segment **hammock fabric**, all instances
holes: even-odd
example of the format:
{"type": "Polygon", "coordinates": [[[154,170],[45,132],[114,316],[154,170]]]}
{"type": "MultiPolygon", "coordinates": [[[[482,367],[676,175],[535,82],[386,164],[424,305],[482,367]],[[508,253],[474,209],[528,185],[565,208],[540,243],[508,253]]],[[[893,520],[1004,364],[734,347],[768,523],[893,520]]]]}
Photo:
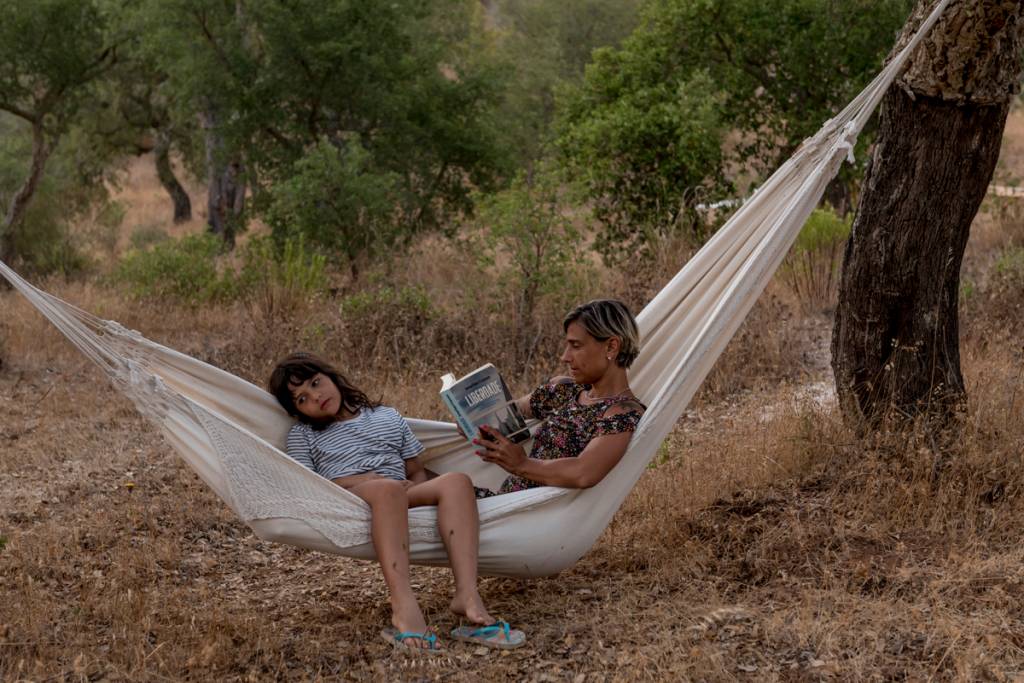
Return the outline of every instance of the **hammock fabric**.
{"type": "MultiPolygon", "coordinates": [[[[922,25],[914,38],[855,100],[796,151],[637,316],[644,348],[631,374],[631,386],[649,407],[620,463],[597,485],[585,491],[543,487],[480,500],[480,571],[486,575],[547,576],[571,566],[592,546],[647,466],[774,273],[845,157],[851,157],[856,137],[922,37],[928,32],[950,0],[942,0],[922,25]]],[[[282,452],[292,422],[269,393],[228,373],[156,343],[115,323],[97,318],[30,285],[0,261],[0,273],[85,354],[97,363],[145,416],[157,425],[175,450],[261,539],[358,558],[374,558],[369,532],[369,508],[361,499],[299,465],[282,452]]],[[[506,473],[480,461],[450,423],[410,419],[413,430],[426,447],[425,462],[434,472],[465,471],[478,486],[496,488],[506,473]]],[[[410,509],[411,559],[416,564],[446,565],[447,555],[436,528],[436,507],[410,509]]]]}

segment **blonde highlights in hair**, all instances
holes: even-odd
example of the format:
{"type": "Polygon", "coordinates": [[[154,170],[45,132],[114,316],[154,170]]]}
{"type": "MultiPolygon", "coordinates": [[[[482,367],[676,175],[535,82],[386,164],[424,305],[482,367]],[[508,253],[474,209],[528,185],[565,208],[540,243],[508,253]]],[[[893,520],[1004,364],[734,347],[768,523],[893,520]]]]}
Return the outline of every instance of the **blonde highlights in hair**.
{"type": "Polygon", "coordinates": [[[614,336],[620,340],[620,348],[615,360],[620,367],[628,368],[638,355],[640,348],[639,332],[635,319],[623,302],[612,299],[598,299],[579,306],[568,313],[563,321],[563,328],[566,332],[570,324],[577,321],[589,335],[602,342],[614,336]]]}

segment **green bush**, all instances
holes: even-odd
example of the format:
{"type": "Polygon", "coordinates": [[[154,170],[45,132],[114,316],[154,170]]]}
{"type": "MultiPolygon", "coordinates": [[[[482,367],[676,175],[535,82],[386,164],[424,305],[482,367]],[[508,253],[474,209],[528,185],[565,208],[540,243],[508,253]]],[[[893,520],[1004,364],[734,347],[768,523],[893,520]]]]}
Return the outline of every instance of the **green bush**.
{"type": "Polygon", "coordinates": [[[326,259],[324,255],[311,249],[302,235],[295,238],[289,238],[280,243],[267,235],[252,239],[242,250],[243,263],[239,276],[239,283],[243,293],[274,287],[305,295],[312,295],[323,291],[326,287],[326,259]]]}
{"type": "Polygon", "coordinates": [[[272,331],[279,322],[304,309],[306,305],[320,296],[327,288],[326,257],[309,247],[302,235],[279,242],[270,236],[257,237],[248,242],[242,250],[242,262],[237,281],[239,295],[247,307],[254,321],[272,331]]]}
{"type": "Polygon", "coordinates": [[[490,285],[492,291],[481,291],[478,284],[472,295],[490,301],[500,320],[510,326],[510,338],[514,340],[517,366],[524,364],[534,355],[548,325],[544,313],[554,309],[556,316],[581,298],[588,275],[582,234],[574,226],[562,196],[562,188],[555,175],[540,168],[529,178],[520,173],[508,189],[482,198],[479,202],[479,221],[482,237],[471,246],[480,264],[492,276],[483,279],[484,287],[490,285]]]}
{"type": "Polygon", "coordinates": [[[223,272],[218,266],[218,257],[224,250],[223,240],[207,232],[161,243],[146,251],[132,251],[124,257],[115,271],[114,279],[129,286],[133,296],[141,298],[169,299],[190,305],[197,305],[214,301],[230,299],[237,294],[237,282],[233,272],[223,272]]]}
{"type": "Polygon", "coordinates": [[[802,307],[809,312],[819,311],[832,305],[837,293],[840,261],[845,243],[849,236],[853,217],[840,217],[829,207],[813,211],[798,236],[794,245],[779,271],[781,277],[797,297],[802,307]]]}
{"type": "Polygon", "coordinates": [[[723,175],[723,141],[728,129],[721,117],[719,91],[705,72],[696,72],[687,80],[674,83],[659,80],[647,87],[631,89],[638,77],[625,53],[604,49],[594,52],[594,63],[588,68],[586,83],[568,102],[564,109],[558,145],[567,168],[583,187],[603,228],[595,245],[605,257],[614,260],[650,249],[649,234],[662,235],[679,230],[689,234],[700,243],[706,238],[707,227],[695,207],[705,195],[716,196],[731,190],[723,175]]]}
{"type": "Polygon", "coordinates": [[[400,236],[394,222],[396,196],[400,178],[396,173],[375,171],[372,167],[370,153],[355,140],[341,147],[323,141],[308,150],[305,156],[295,163],[291,176],[271,188],[266,217],[278,239],[303,236],[311,243],[327,248],[341,255],[351,264],[361,257],[374,254],[378,249],[391,245],[400,236]]]}
{"type": "Polygon", "coordinates": [[[400,367],[406,359],[417,355],[424,344],[424,336],[433,328],[432,323],[439,315],[427,290],[419,285],[396,287],[387,286],[350,295],[340,299],[339,308],[345,324],[346,349],[355,357],[368,360],[388,356],[400,367]]]}
{"type": "Polygon", "coordinates": [[[1020,247],[1012,246],[1004,250],[997,259],[994,266],[996,277],[1005,280],[1018,281],[1024,284],[1024,248],[1020,247]]]}
{"type": "Polygon", "coordinates": [[[425,288],[419,285],[396,288],[387,286],[374,290],[364,291],[342,298],[339,303],[340,311],[344,318],[364,320],[375,317],[384,311],[393,316],[399,311],[427,321],[434,317],[435,311],[429,294],[425,288]]]}
{"type": "Polygon", "coordinates": [[[164,229],[158,225],[150,224],[136,226],[130,237],[130,243],[132,248],[138,250],[145,250],[158,244],[166,242],[171,239],[164,229]]]}

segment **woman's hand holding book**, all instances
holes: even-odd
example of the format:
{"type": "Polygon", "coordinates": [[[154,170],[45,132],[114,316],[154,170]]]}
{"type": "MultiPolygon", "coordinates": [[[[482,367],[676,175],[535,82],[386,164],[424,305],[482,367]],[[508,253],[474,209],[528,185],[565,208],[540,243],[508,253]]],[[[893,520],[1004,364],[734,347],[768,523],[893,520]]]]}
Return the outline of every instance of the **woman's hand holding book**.
{"type": "Polygon", "coordinates": [[[495,464],[508,472],[515,474],[524,463],[528,461],[528,457],[522,446],[511,441],[495,429],[486,424],[480,427],[480,436],[471,440],[474,445],[481,446],[484,450],[479,450],[475,453],[486,462],[495,464]]]}

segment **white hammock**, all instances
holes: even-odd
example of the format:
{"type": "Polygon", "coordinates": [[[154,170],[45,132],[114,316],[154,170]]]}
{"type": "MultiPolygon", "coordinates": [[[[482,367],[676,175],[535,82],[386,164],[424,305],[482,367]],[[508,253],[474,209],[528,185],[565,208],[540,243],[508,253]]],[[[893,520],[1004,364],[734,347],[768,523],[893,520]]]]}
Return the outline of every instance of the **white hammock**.
{"type": "MultiPolygon", "coordinates": [[[[644,348],[630,376],[635,393],[649,406],[621,462],[596,486],[582,491],[544,487],[480,500],[480,572],[491,575],[536,576],[553,574],[572,565],[591,547],[647,466],[773,274],[841,164],[852,151],[857,135],[923,35],[929,30],[950,0],[942,0],[919,30],[917,35],[855,100],[796,151],[637,316],[644,348]]],[[[260,538],[357,558],[374,557],[369,535],[369,508],[361,499],[304,468],[282,452],[292,422],[269,393],[230,374],[151,341],[111,321],[102,320],[33,287],[0,262],[0,273],[86,355],[98,364],[144,415],[157,425],[175,450],[260,538]]],[[[478,486],[496,488],[506,473],[480,461],[451,424],[413,419],[409,423],[427,449],[424,459],[431,470],[467,472],[478,486]]],[[[418,564],[445,565],[448,557],[436,529],[436,508],[428,507],[410,510],[411,560],[418,564]]]]}

